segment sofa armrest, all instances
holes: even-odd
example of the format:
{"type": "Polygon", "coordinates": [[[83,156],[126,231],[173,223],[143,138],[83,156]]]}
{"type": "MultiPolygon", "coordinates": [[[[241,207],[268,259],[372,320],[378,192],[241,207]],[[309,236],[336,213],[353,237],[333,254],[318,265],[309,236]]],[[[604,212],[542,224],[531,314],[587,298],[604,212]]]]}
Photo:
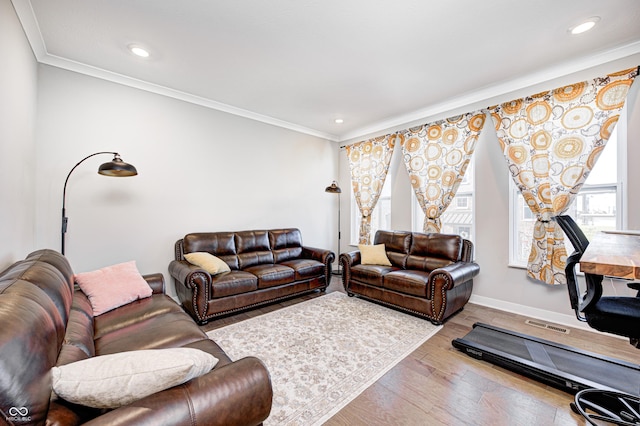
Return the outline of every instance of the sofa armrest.
{"type": "Polygon", "coordinates": [[[437,268],[430,273],[427,285],[426,294],[431,303],[432,311],[432,322],[439,324],[446,318],[462,307],[468,301],[471,291],[472,278],[477,275],[480,269],[479,265],[473,262],[464,262],[460,261],[441,268],[437,268]],[[464,287],[461,286],[468,283],[470,284],[464,287]]]}
{"type": "Polygon", "coordinates": [[[142,276],[147,282],[152,289],[154,294],[164,294],[166,289],[165,284],[164,277],[162,273],[156,273],[152,274],[147,274],[142,276]]]}
{"type": "Polygon", "coordinates": [[[174,282],[177,295],[183,307],[195,318],[201,320],[206,317],[207,305],[212,279],[210,274],[206,271],[184,260],[172,260],[169,266],[169,273],[174,278],[174,282]]]}
{"type": "Polygon", "coordinates": [[[259,425],[270,415],[273,393],[269,372],[261,361],[254,357],[246,357],[235,362],[225,365],[186,383],[149,396],[138,401],[111,411],[85,424],[89,426],[107,425],[112,426],[135,425],[192,426],[212,426],[259,425]]]}
{"type": "Polygon", "coordinates": [[[342,266],[342,281],[343,287],[348,294],[351,294],[349,288],[351,280],[350,277],[352,267],[361,264],[361,252],[357,250],[340,254],[339,262],[342,266]]]}
{"type": "Polygon", "coordinates": [[[340,256],[340,261],[343,267],[343,269],[347,269],[353,266],[357,265],[361,263],[361,255],[360,251],[356,250],[351,252],[342,253],[340,256]]]}
{"type": "Polygon", "coordinates": [[[457,262],[434,270],[430,273],[427,291],[427,295],[432,295],[441,291],[446,291],[455,287],[457,285],[469,281],[479,273],[480,269],[479,265],[474,262],[457,262]]]}
{"type": "Polygon", "coordinates": [[[335,254],[329,250],[312,247],[304,246],[302,248],[302,252],[301,256],[306,259],[313,259],[326,264],[327,262],[332,263],[335,258],[335,254]],[[331,257],[331,259],[328,258],[331,257]]]}
{"type": "Polygon", "coordinates": [[[329,282],[330,278],[332,274],[332,265],[335,259],[336,254],[329,250],[312,247],[304,246],[303,245],[301,257],[307,259],[311,259],[319,261],[325,265],[325,275],[327,279],[327,285],[329,282]]]}

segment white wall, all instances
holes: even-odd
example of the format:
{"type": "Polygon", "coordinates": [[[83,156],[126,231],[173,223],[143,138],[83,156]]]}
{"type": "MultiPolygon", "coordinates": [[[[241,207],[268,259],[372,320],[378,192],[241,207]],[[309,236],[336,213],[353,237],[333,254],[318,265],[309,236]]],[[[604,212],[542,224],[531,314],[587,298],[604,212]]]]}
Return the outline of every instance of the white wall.
{"type": "MultiPolygon", "coordinates": [[[[100,177],[96,172],[98,165],[111,159],[108,155],[95,157],[82,164],[73,174],[68,186],[67,213],[70,218],[66,252],[75,270],[80,272],[135,258],[142,273],[163,272],[168,281],[167,265],[173,257],[173,243],[187,232],[233,230],[293,226],[301,228],[305,244],[335,249],[337,197],[323,191],[336,178],[342,188],[342,252],[347,251],[350,231],[349,171],[344,150],[334,143],[131,88],[36,63],[9,0],[0,0],[0,177],[0,193],[4,208],[0,210],[0,269],[37,248],[60,248],[60,215],[62,188],[66,174],[82,157],[97,151],[119,151],[125,160],[137,166],[140,176],[129,178],[100,177]]],[[[559,321],[572,319],[564,286],[552,287],[527,280],[524,270],[508,267],[508,175],[490,120],[480,139],[476,153],[476,258],[482,269],[475,282],[473,301],[559,321]]],[[[443,118],[640,64],[640,54],[587,69],[463,107],[378,133],[384,133],[443,118]]],[[[640,157],[640,84],[636,82],[628,99],[628,148],[627,227],[640,230],[640,170],[633,160],[640,157]]],[[[392,229],[410,229],[412,190],[397,151],[392,168],[392,229]]]]}
{"type": "Polygon", "coordinates": [[[0,271],[16,260],[21,259],[34,249],[34,174],[35,166],[34,149],[35,143],[34,135],[36,111],[37,65],[31,49],[10,1],[0,0],[0,198],[2,202],[0,215],[0,271]]]}
{"type": "MultiPolygon", "coordinates": [[[[492,122],[489,118],[479,139],[475,154],[475,218],[476,224],[475,247],[475,257],[482,270],[475,280],[472,301],[478,303],[570,325],[580,326],[569,306],[566,286],[550,286],[527,279],[525,269],[508,267],[509,229],[509,175],[492,122]]],[[[342,143],[343,146],[374,136],[380,135],[486,107],[510,100],[636,66],[640,63],[640,54],[567,75],[480,102],[470,103],[467,107],[430,117],[342,143]]],[[[628,178],[627,205],[628,229],[640,229],[640,190],[640,170],[637,166],[637,160],[640,156],[640,81],[636,81],[628,97],[628,178]]],[[[406,171],[397,147],[390,172],[392,180],[392,229],[411,230],[411,199],[413,194],[406,171]]],[[[340,149],[340,185],[344,188],[350,188],[350,174],[345,149],[340,149]]],[[[349,191],[343,192],[343,235],[350,235],[350,212],[349,191]]],[[[341,252],[354,250],[347,239],[343,238],[341,252]]]]}
{"type": "Polygon", "coordinates": [[[86,161],[73,172],[67,188],[67,215],[69,219],[65,251],[76,273],[119,262],[135,259],[141,273],[162,272],[170,279],[167,268],[172,259],[175,241],[190,232],[199,232],[294,227],[300,227],[305,245],[335,249],[335,213],[338,201],[323,190],[336,177],[337,145],[328,141],[106,81],[45,65],[39,65],[37,134],[36,211],[37,246],[59,249],[63,181],[71,168],[85,156],[98,151],[118,151],[123,159],[137,167],[137,177],[115,178],[97,175],[99,164],[112,160],[110,155],[96,156],[86,161]]]}

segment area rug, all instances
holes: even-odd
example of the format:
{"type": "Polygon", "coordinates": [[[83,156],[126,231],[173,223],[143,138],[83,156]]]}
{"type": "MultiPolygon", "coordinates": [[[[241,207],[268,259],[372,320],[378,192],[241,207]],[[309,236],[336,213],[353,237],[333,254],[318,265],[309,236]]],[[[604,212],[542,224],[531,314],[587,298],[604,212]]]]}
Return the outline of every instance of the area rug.
{"type": "Polygon", "coordinates": [[[313,425],[322,424],[433,335],[441,328],[425,320],[338,292],[331,293],[206,333],[234,360],[247,356],[256,356],[265,363],[271,375],[274,393],[272,411],[264,425],[313,425]]]}

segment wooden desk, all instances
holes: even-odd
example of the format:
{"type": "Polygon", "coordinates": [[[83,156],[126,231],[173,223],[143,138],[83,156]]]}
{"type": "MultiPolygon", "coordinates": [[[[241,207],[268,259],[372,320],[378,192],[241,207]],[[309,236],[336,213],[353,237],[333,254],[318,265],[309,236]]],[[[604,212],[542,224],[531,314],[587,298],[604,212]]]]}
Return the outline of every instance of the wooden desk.
{"type": "Polygon", "coordinates": [[[633,280],[640,280],[640,232],[634,231],[629,231],[625,234],[623,230],[615,232],[598,232],[590,242],[580,261],[580,271],[587,273],[610,276],[633,280]]]}

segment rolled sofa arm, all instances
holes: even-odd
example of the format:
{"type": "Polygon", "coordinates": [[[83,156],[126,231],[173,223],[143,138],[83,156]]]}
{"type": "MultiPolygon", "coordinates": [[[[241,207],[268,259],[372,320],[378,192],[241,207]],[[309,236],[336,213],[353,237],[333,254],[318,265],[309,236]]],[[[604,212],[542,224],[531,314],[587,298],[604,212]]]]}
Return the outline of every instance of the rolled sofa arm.
{"type": "Polygon", "coordinates": [[[354,251],[340,254],[339,262],[341,263],[343,268],[342,273],[342,281],[343,287],[348,294],[352,295],[349,290],[351,267],[360,264],[361,260],[361,255],[360,251],[354,251]]]}
{"type": "Polygon", "coordinates": [[[361,260],[361,256],[360,251],[355,251],[340,254],[340,261],[344,269],[349,268],[358,264],[360,264],[361,260]]]}
{"type": "Polygon", "coordinates": [[[195,318],[202,319],[206,317],[207,305],[212,279],[210,274],[204,270],[184,260],[172,260],[169,265],[169,273],[174,279],[175,289],[182,306],[195,318]]]}
{"type": "Polygon", "coordinates": [[[436,269],[430,273],[427,285],[426,294],[432,305],[432,316],[431,321],[436,324],[440,324],[444,319],[463,307],[469,299],[472,289],[472,278],[478,274],[480,269],[479,265],[473,262],[456,262],[445,267],[436,269]],[[469,282],[469,285],[464,286],[462,285],[469,282]]]}
{"type": "Polygon", "coordinates": [[[327,262],[332,263],[335,258],[335,254],[329,250],[312,247],[304,246],[302,249],[302,257],[306,259],[312,259],[326,264],[327,262]],[[328,258],[331,257],[331,259],[328,258]]]}
{"type": "Polygon", "coordinates": [[[335,255],[332,251],[313,247],[303,246],[302,251],[301,257],[306,259],[310,259],[318,261],[325,265],[325,274],[327,281],[328,286],[332,273],[332,264],[335,259],[335,255]]]}
{"type": "Polygon", "coordinates": [[[457,262],[447,266],[436,269],[431,272],[429,276],[429,281],[427,291],[428,295],[432,294],[441,290],[449,290],[455,287],[457,285],[469,281],[479,273],[480,269],[479,264],[472,262],[457,262]]]}
{"type": "Polygon", "coordinates": [[[186,383],[149,396],[126,406],[118,408],[88,422],[87,426],[97,426],[101,425],[118,426],[130,425],[143,426],[161,425],[166,426],[226,426],[259,425],[269,416],[272,404],[273,392],[269,374],[264,364],[256,357],[247,357],[221,367],[186,383]]]}
{"type": "Polygon", "coordinates": [[[146,274],[142,276],[147,282],[152,289],[154,294],[164,294],[166,289],[165,284],[164,277],[162,273],[156,273],[152,274],[146,274]]]}

